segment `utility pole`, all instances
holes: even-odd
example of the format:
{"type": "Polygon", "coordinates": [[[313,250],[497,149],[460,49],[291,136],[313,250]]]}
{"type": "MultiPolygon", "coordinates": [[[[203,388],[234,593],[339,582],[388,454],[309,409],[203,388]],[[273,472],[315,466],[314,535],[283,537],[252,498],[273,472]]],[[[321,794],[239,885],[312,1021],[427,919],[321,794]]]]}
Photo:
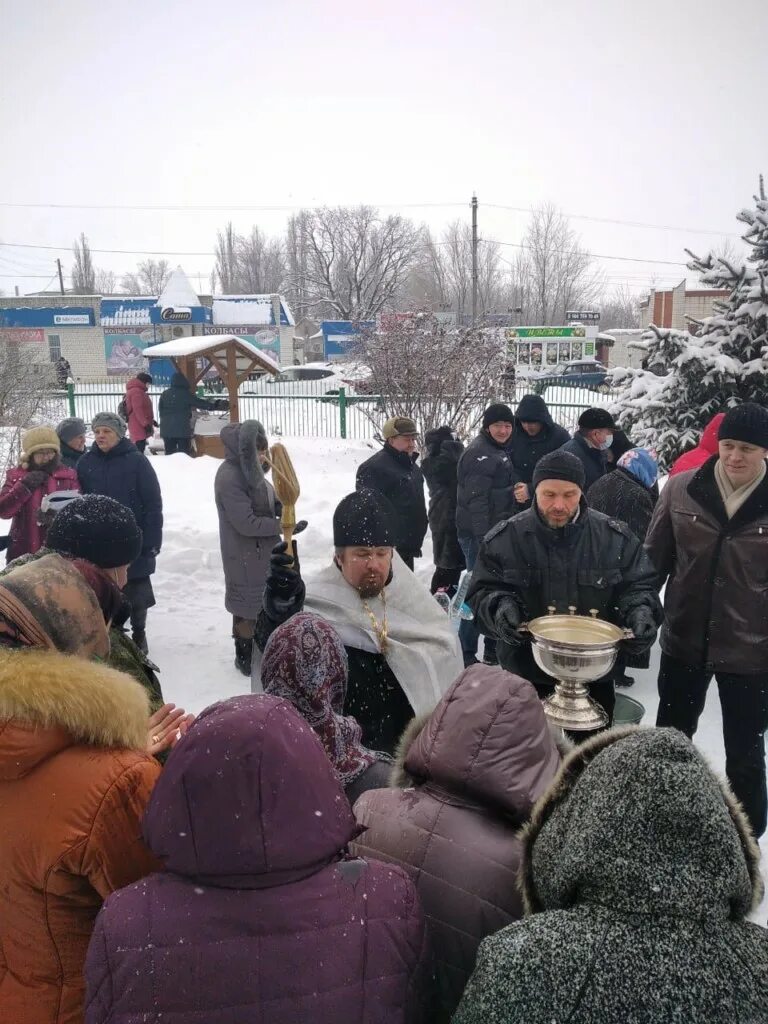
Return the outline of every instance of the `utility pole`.
{"type": "Polygon", "coordinates": [[[478,274],[478,246],[477,215],[478,203],[476,194],[473,194],[471,203],[472,217],[472,326],[475,326],[477,318],[478,274]]]}
{"type": "Polygon", "coordinates": [[[57,264],[60,289],[61,294],[64,295],[65,291],[62,271],[61,260],[57,258],[56,262],[57,264]]]}

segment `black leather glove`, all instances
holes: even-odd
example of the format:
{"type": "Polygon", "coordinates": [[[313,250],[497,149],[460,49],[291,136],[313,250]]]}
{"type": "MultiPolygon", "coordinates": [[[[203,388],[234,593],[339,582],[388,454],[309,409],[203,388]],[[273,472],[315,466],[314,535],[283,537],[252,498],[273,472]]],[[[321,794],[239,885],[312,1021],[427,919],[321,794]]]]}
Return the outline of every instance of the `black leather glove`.
{"type": "Polygon", "coordinates": [[[518,631],[521,619],[519,607],[513,599],[507,597],[500,600],[494,616],[494,625],[498,638],[509,645],[517,646],[525,642],[526,636],[518,631]]]}
{"type": "Polygon", "coordinates": [[[301,578],[296,543],[292,543],[293,558],[287,554],[287,543],[281,542],[273,548],[270,560],[270,569],[266,579],[263,600],[264,611],[269,618],[277,622],[282,622],[300,610],[304,603],[305,585],[301,578]]]}
{"type": "Polygon", "coordinates": [[[631,610],[626,617],[627,627],[632,630],[634,637],[624,642],[624,647],[627,652],[635,655],[644,653],[651,647],[656,637],[658,627],[649,608],[645,606],[640,606],[631,610]]]}
{"type": "Polygon", "coordinates": [[[49,478],[49,474],[41,470],[29,470],[20,482],[31,492],[37,489],[45,484],[49,478]]]}

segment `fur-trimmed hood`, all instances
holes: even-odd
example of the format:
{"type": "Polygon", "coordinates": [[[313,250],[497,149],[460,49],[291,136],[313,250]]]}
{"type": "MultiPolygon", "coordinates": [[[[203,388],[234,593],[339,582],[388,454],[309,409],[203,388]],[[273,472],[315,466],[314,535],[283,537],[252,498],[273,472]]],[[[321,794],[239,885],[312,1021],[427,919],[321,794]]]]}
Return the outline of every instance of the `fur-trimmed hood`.
{"type": "Polygon", "coordinates": [[[142,751],[146,749],[149,708],[147,695],[141,685],[130,677],[100,664],[52,651],[30,649],[0,654],[0,779],[17,778],[27,774],[41,761],[68,746],[80,745],[142,751]]]}
{"type": "Polygon", "coordinates": [[[626,727],[609,730],[578,747],[567,757],[553,783],[534,809],[524,835],[524,856],[520,882],[527,913],[568,908],[580,903],[591,903],[622,912],[700,918],[743,919],[762,897],[763,888],[758,866],[759,851],[742,810],[726,784],[719,781],[694,745],[677,730],[626,727]]]}

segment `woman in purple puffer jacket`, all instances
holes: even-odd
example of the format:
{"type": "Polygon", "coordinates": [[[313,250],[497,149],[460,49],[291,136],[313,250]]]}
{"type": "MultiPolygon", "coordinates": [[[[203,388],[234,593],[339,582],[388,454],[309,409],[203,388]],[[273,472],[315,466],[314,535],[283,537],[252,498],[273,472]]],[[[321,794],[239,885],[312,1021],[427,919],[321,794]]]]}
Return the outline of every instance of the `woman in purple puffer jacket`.
{"type": "Polygon", "coordinates": [[[427,1018],[425,922],[413,885],[399,867],[348,857],[345,850],[357,830],[347,799],[316,735],[287,701],[264,695],[247,695],[215,704],[202,713],[171,755],[153,793],[144,821],[144,839],[166,869],[112,895],[98,916],[86,963],[86,1024],[168,1019],[178,1024],[293,1024],[302,1021],[325,1024],[422,1024],[427,1018]]]}

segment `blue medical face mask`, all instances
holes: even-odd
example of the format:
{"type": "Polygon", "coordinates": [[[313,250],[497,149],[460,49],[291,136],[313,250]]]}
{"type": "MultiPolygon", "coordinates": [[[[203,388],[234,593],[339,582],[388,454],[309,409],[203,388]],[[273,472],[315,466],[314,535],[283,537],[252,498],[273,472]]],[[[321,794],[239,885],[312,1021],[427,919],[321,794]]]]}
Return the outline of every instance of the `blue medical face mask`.
{"type": "Polygon", "coordinates": [[[599,445],[599,449],[603,451],[608,450],[612,446],[613,440],[613,435],[611,434],[603,441],[599,445]]]}

